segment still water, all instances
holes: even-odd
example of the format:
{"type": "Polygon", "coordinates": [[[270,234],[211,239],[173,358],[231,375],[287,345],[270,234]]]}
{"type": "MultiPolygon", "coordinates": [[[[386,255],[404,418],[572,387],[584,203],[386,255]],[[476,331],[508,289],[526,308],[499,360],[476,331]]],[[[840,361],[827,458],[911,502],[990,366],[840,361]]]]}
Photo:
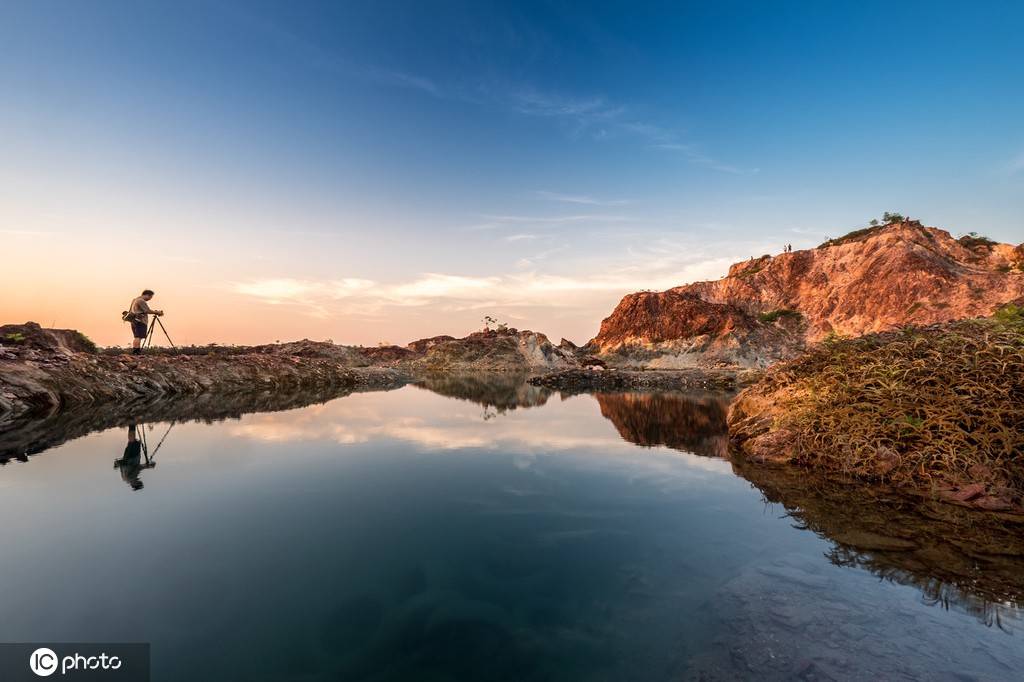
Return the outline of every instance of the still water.
{"type": "Polygon", "coordinates": [[[469,378],[346,396],[298,408],[294,399],[258,408],[290,408],[226,419],[190,420],[186,404],[149,412],[135,429],[155,467],[135,459],[124,415],[94,422],[119,425],[90,433],[87,416],[27,426],[2,438],[7,451],[43,451],[0,467],[0,641],[151,642],[154,680],[448,680],[1019,679],[1024,669],[1024,629],[1019,609],[1024,573],[1018,527],[977,529],[893,499],[867,500],[788,478],[748,472],[726,460],[723,396],[668,394],[562,395],[516,383],[469,378]],[[974,547],[970,534],[984,532],[992,549],[974,547]]]}

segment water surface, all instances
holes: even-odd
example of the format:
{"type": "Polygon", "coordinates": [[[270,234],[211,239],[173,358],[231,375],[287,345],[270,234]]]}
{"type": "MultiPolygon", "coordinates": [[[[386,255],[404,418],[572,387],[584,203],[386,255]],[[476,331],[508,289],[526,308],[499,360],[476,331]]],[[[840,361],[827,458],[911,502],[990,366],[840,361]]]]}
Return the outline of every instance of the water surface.
{"type": "MultiPolygon", "coordinates": [[[[873,500],[764,471],[749,472],[725,459],[724,396],[668,394],[563,395],[525,385],[516,378],[446,377],[384,393],[355,394],[300,408],[296,399],[259,404],[258,409],[291,409],[195,423],[182,405],[140,408],[135,433],[149,448],[134,460],[125,410],[94,417],[103,430],[88,434],[88,416],[59,417],[2,435],[8,464],[0,469],[0,542],[0,641],[151,641],[154,680],[343,680],[1014,679],[1024,667],[1018,606],[1024,574],[1016,526],[968,525],[894,498],[873,500]],[[972,535],[987,534],[984,546],[971,546],[972,535]]],[[[245,409],[223,406],[194,416],[223,417],[245,409]]]]}

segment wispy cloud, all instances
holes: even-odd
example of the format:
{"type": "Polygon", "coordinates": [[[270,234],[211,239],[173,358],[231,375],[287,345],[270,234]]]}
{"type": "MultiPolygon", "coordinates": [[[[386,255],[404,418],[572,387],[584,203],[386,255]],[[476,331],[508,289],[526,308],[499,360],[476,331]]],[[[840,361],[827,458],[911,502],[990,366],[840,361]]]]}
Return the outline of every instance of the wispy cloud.
{"type": "Polygon", "coordinates": [[[13,236],[25,236],[36,237],[53,236],[61,233],[58,232],[17,229],[0,229],[0,235],[13,236]]]}
{"type": "Polygon", "coordinates": [[[603,96],[574,97],[550,92],[542,92],[530,86],[526,86],[499,91],[499,97],[513,109],[522,114],[534,116],[572,118],[582,121],[593,122],[614,120],[623,113],[624,108],[610,104],[603,96]]]}
{"type": "Polygon", "coordinates": [[[629,216],[600,214],[576,214],[556,216],[543,216],[509,215],[501,214],[497,215],[485,215],[481,217],[489,222],[492,226],[496,223],[514,224],[561,225],[575,223],[610,223],[625,222],[630,220],[629,216]]]}
{"type": "Polygon", "coordinates": [[[826,237],[827,233],[819,230],[796,227],[790,228],[790,232],[797,234],[818,237],[826,237]]]}
{"type": "Polygon", "coordinates": [[[427,273],[413,281],[391,287],[383,292],[387,300],[397,304],[416,305],[434,299],[466,299],[487,295],[501,284],[501,277],[476,277],[434,273],[427,273]]]}
{"type": "Polygon", "coordinates": [[[331,312],[329,304],[366,293],[377,285],[375,281],[363,279],[351,278],[324,281],[314,280],[304,280],[284,277],[282,278],[268,278],[232,283],[228,287],[236,293],[259,300],[264,303],[272,305],[293,305],[306,309],[309,314],[315,317],[329,317],[331,312]]]}
{"type": "Polygon", "coordinates": [[[534,193],[540,198],[546,200],[566,203],[597,206],[621,206],[630,203],[628,200],[623,199],[607,200],[595,198],[587,195],[574,195],[540,190],[534,193]]]}
{"type": "Polygon", "coordinates": [[[440,87],[431,79],[415,74],[375,67],[364,67],[358,71],[364,77],[381,84],[416,90],[426,93],[435,97],[445,96],[440,87]]]}
{"type": "Polygon", "coordinates": [[[519,271],[532,269],[557,254],[567,251],[569,248],[569,244],[562,244],[519,259],[515,262],[515,266],[519,271]]]}
{"type": "Polygon", "coordinates": [[[231,14],[239,21],[260,32],[276,43],[287,48],[304,58],[307,65],[314,69],[347,77],[365,80],[383,85],[419,91],[435,97],[445,97],[449,95],[430,78],[409,71],[359,63],[346,58],[314,41],[286,29],[278,22],[269,21],[256,13],[245,10],[230,10],[231,14]]]}
{"type": "Polygon", "coordinates": [[[505,236],[503,240],[510,242],[530,241],[538,239],[540,235],[525,233],[514,234],[505,236]]]}
{"type": "Polygon", "coordinates": [[[676,131],[637,117],[626,104],[616,102],[602,94],[577,94],[542,90],[529,83],[510,84],[495,79],[479,80],[474,87],[441,82],[427,75],[404,69],[354,62],[317,43],[252,14],[240,13],[240,18],[281,44],[304,56],[311,67],[349,77],[361,79],[387,86],[416,91],[436,98],[478,105],[497,106],[524,116],[539,117],[571,123],[574,136],[589,135],[594,141],[632,135],[650,148],[681,151],[690,163],[717,171],[736,174],[755,174],[758,169],[748,169],[724,162],[697,151],[676,131]]]}
{"type": "MultiPolygon", "coordinates": [[[[513,271],[485,275],[427,272],[407,280],[380,282],[362,279],[316,280],[285,278],[258,279],[228,284],[228,289],[236,294],[272,305],[291,305],[314,317],[373,316],[389,315],[389,310],[416,308],[446,313],[487,308],[512,312],[516,310],[565,309],[592,311],[596,318],[606,313],[620,296],[633,291],[666,289],[700,279],[713,278],[723,274],[735,257],[710,257],[704,248],[667,239],[655,239],[639,249],[626,249],[612,258],[593,258],[575,266],[588,274],[573,274],[565,262],[559,260],[558,267],[564,272],[540,272],[537,268],[547,259],[568,249],[568,244],[559,244],[513,263],[513,271]]],[[[761,245],[739,245],[742,249],[760,253],[761,245]]]]}
{"type": "Polygon", "coordinates": [[[1024,172],[1024,152],[1021,152],[1019,155],[1012,159],[1007,165],[1007,169],[1010,174],[1015,174],[1024,172]]]}
{"type": "Polygon", "coordinates": [[[650,145],[651,148],[681,153],[690,163],[726,173],[741,175],[750,175],[759,173],[759,168],[745,168],[722,162],[699,151],[694,145],[675,142],[665,142],[650,145]]]}
{"type": "Polygon", "coordinates": [[[650,149],[679,152],[692,164],[720,172],[741,175],[757,174],[760,169],[743,167],[722,161],[699,150],[697,146],[683,139],[679,132],[632,116],[627,106],[615,104],[603,96],[575,97],[552,93],[544,93],[532,88],[520,88],[507,91],[503,98],[513,110],[521,114],[571,120],[576,126],[576,135],[588,134],[596,140],[627,136],[637,138],[650,149]]]}

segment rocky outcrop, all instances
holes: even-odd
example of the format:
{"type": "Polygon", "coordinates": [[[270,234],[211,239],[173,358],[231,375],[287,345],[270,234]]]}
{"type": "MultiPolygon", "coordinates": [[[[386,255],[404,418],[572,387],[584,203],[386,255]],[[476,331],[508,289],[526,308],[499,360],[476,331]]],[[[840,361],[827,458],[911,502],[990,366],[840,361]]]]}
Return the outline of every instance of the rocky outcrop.
{"type": "Polygon", "coordinates": [[[603,324],[588,347],[604,355],[617,355],[627,363],[632,358],[652,366],[696,364],[707,366],[727,362],[745,366],[767,365],[776,360],[793,356],[805,345],[832,335],[855,336],[915,324],[921,325],[989,315],[1000,306],[1024,295],[1024,247],[996,243],[974,235],[955,239],[947,232],[911,220],[854,232],[812,249],[761,257],[733,265],[724,279],[684,285],[661,293],[642,292],[626,296],[603,324]]]}
{"type": "Polygon", "coordinates": [[[402,366],[414,372],[431,371],[498,371],[531,372],[576,367],[577,362],[572,353],[553,345],[544,334],[525,330],[521,331],[511,328],[481,330],[460,339],[449,337],[436,337],[409,344],[408,348],[416,350],[423,348],[422,355],[403,362],[402,366]]]}
{"type": "Polygon", "coordinates": [[[799,320],[793,315],[779,324],[766,324],[747,311],[731,304],[710,302],[689,291],[674,289],[660,293],[644,292],[625,297],[611,316],[603,321],[599,335],[590,344],[603,354],[621,354],[620,364],[669,369],[685,367],[726,365],[763,366],[800,348],[803,342],[799,320]]]}

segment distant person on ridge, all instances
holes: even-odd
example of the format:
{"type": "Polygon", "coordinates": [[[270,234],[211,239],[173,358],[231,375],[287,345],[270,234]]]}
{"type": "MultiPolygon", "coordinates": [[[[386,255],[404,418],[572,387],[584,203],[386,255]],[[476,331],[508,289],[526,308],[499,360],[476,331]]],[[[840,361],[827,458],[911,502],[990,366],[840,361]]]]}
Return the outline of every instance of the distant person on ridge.
{"type": "Polygon", "coordinates": [[[155,294],[152,290],[146,289],[141,295],[132,301],[129,309],[130,319],[133,335],[132,354],[141,354],[141,343],[147,336],[148,329],[149,315],[163,316],[163,310],[152,310],[148,304],[155,294]]]}

